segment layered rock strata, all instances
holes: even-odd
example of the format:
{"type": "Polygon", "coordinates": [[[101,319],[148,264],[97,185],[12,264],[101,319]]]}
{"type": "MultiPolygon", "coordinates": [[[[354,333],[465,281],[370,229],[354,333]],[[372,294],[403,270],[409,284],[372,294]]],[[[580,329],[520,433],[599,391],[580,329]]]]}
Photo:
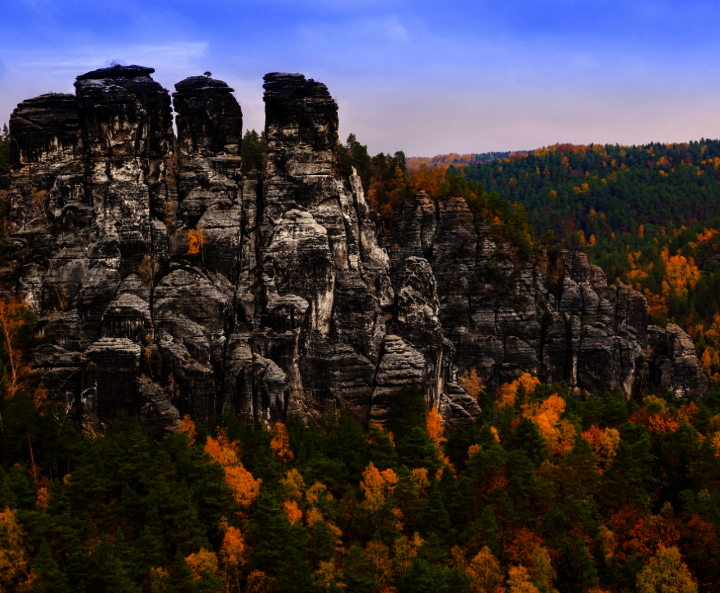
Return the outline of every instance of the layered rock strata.
{"type": "Polygon", "coordinates": [[[427,258],[436,280],[443,334],[455,347],[454,364],[461,374],[475,369],[483,383],[491,390],[527,371],[537,375],[546,383],[566,381],[578,394],[583,391],[598,395],[618,386],[627,397],[652,384],[682,396],[703,397],[709,386],[689,336],[672,323],[665,329],[647,325],[647,303],[642,294],[623,285],[608,285],[603,269],[590,265],[586,254],[561,251],[543,257],[536,263],[521,263],[513,254],[513,246],[492,235],[490,227],[482,221],[475,222],[463,198],[452,198],[443,202],[434,202],[424,193],[406,202],[394,220],[393,231],[387,239],[394,286],[401,286],[408,263],[415,258],[427,258]]]}
{"type": "Polygon", "coordinates": [[[11,117],[13,182],[8,224],[12,243],[0,276],[7,290],[21,295],[40,318],[35,368],[59,405],[88,428],[103,429],[122,409],[142,417],[155,434],[176,428],[185,413],[203,419],[234,412],[245,421],[277,422],[290,410],[311,419],[347,403],[361,422],[391,423],[402,386],[414,380],[450,426],[472,420],[480,409],[458,383],[458,373],[475,368],[490,389],[526,370],[598,394],[616,385],[629,395],[649,380],[687,396],[701,396],[708,390],[690,340],[678,327],[646,328],[647,306],[642,296],[622,286],[608,286],[601,270],[588,266],[586,256],[561,254],[555,292],[548,291],[545,275],[537,265],[516,263],[482,223],[472,224],[465,202],[459,198],[437,204],[422,194],[407,202],[395,220],[395,230],[382,245],[358,175],[340,176],[337,107],[326,86],[298,74],[272,73],[265,77],[267,151],[263,171],[243,174],[241,158],[242,112],[227,83],[204,77],[189,77],[174,86],[177,140],[173,136],[170,94],[151,78],[152,68],[119,65],[79,76],[75,95],[45,95],[21,103],[11,117]]]}

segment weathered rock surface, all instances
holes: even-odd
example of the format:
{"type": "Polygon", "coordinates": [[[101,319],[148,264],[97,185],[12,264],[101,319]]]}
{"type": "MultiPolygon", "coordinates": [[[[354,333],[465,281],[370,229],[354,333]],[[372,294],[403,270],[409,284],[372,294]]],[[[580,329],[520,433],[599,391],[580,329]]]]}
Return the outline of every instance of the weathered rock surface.
{"type": "MultiPolygon", "coordinates": [[[[455,346],[454,365],[460,373],[474,368],[486,386],[492,389],[524,372],[536,373],[547,383],[565,381],[572,387],[598,395],[617,386],[628,396],[652,382],[681,396],[700,397],[707,393],[707,380],[701,369],[692,341],[679,327],[670,324],[666,330],[647,325],[647,303],[641,294],[623,285],[609,286],[602,269],[589,265],[586,254],[559,252],[550,263],[557,288],[551,292],[547,288],[548,275],[530,263],[521,264],[510,257],[511,247],[494,239],[485,223],[472,223],[464,201],[457,197],[436,205],[423,193],[404,203],[394,222],[394,232],[386,239],[391,255],[391,276],[398,294],[397,311],[402,312],[406,290],[403,286],[405,269],[416,257],[427,257],[436,279],[443,333],[455,346]]],[[[424,336],[418,343],[428,344],[431,340],[424,336]]]]}
{"type": "Polygon", "coordinates": [[[116,66],[78,76],[75,95],[48,94],[21,103],[11,117],[13,181],[9,222],[11,245],[2,277],[6,289],[21,295],[40,318],[36,367],[58,405],[84,426],[102,429],[122,410],[142,417],[154,435],[176,429],[184,413],[204,418],[233,411],[246,421],[277,422],[290,410],[312,419],[347,403],[361,422],[391,423],[402,385],[415,380],[451,428],[473,419],[480,410],[459,384],[458,376],[474,367],[489,389],[526,371],[598,394],[617,385],[628,395],[650,381],[688,397],[705,395],[708,387],[690,338],[676,326],[647,328],[647,306],[643,296],[623,286],[609,286],[601,269],[589,265],[586,255],[561,253],[552,264],[558,273],[553,292],[538,265],[513,261],[509,246],[496,241],[485,223],[474,220],[463,198],[437,203],[423,193],[405,203],[395,218],[393,232],[381,241],[357,174],[343,180],[339,170],[337,105],[324,85],[299,74],[269,73],[265,78],[267,152],[263,171],[243,175],[241,159],[242,111],[226,82],[194,76],[177,83],[172,96],[178,136],[174,143],[170,94],[151,78],[152,67],[116,66]]]}

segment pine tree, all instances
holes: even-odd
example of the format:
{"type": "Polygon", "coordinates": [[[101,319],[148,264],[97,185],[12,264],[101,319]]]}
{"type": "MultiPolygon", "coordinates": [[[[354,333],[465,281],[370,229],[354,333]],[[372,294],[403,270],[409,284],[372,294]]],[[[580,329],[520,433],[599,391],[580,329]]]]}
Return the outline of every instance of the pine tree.
{"type": "Polygon", "coordinates": [[[547,448],[544,439],[540,433],[538,426],[535,422],[528,418],[522,418],[517,427],[514,434],[508,442],[509,449],[521,449],[535,465],[538,467],[547,456],[547,448]]]}
{"type": "Polygon", "coordinates": [[[274,591],[286,593],[314,590],[310,565],[308,561],[309,551],[307,535],[302,527],[292,525],[277,500],[271,494],[263,494],[259,500],[252,518],[248,537],[254,545],[255,551],[251,561],[251,568],[272,576],[275,580],[274,591]]]}
{"type": "Polygon", "coordinates": [[[343,564],[343,580],[346,585],[346,593],[363,593],[367,591],[373,591],[376,585],[375,576],[372,570],[368,556],[360,545],[354,544],[350,550],[343,564]]]}
{"type": "Polygon", "coordinates": [[[655,459],[651,452],[652,443],[648,434],[643,428],[642,436],[635,444],[629,444],[623,440],[619,445],[615,457],[603,476],[601,491],[612,492],[613,496],[603,498],[602,502],[605,507],[616,509],[631,505],[644,509],[648,503],[648,493],[656,481],[653,471],[653,466],[655,459]]]}
{"type": "Polygon", "coordinates": [[[108,593],[139,593],[139,590],[130,577],[121,559],[115,556],[113,552],[112,547],[107,537],[104,536],[96,552],[90,558],[92,566],[91,571],[93,573],[89,580],[88,585],[88,590],[102,590],[108,593]]]}
{"type": "Polygon", "coordinates": [[[399,444],[411,434],[414,429],[419,429],[425,432],[427,408],[424,397],[419,386],[414,382],[403,386],[395,411],[395,421],[393,427],[396,443],[399,444]]]}
{"type": "Polygon", "coordinates": [[[85,552],[77,533],[74,531],[68,545],[68,556],[65,571],[69,587],[72,591],[77,592],[84,590],[89,571],[88,567],[89,563],[88,555],[85,552]]]}
{"type": "Polygon", "coordinates": [[[561,593],[584,593],[591,586],[597,583],[597,572],[593,564],[592,559],[585,546],[584,540],[579,537],[567,539],[558,565],[558,583],[561,593]]]}
{"type": "Polygon", "coordinates": [[[53,558],[46,540],[43,538],[38,555],[33,562],[32,569],[33,578],[30,593],[70,593],[70,591],[65,574],[61,571],[57,563],[53,558]]]}

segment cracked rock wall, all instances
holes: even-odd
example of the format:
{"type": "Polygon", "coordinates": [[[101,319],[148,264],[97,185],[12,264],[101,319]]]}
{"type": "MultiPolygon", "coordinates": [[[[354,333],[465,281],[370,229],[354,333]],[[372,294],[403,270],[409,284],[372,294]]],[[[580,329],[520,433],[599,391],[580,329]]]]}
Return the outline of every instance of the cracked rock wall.
{"type": "Polygon", "coordinates": [[[171,94],[152,79],[152,67],[116,66],[78,76],[75,95],[47,94],[21,103],[11,117],[13,184],[8,220],[11,244],[0,278],[6,290],[21,295],[40,318],[35,366],[58,405],[84,426],[103,430],[121,410],[141,416],[155,435],[175,429],[184,413],[203,419],[231,411],[246,421],[277,422],[290,410],[311,419],[347,403],[361,422],[391,423],[402,385],[413,380],[422,386],[428,406],[438,407],[449,427],[472,420],[480,410],[457,382],[458,373],[475,367],[490,388],[526,370],[597,393],[616,385],[629,394],[647,379],[690,397],[708,391],[691,341],[678,327],[647,328],[645,299],[624,287],[608,287],[601,270],[589,266],[584,255],[563,255],[564,272],[557,295],[549,293],[539,268],[496,257],[501,249],[483,224],[468,223],[467,206],[460,198],[438,205],[422,193],[407,203],[395,220],[395,231],[382,246],[357,174],[345,180],[339,174],[338,109],[326,86],[299,74],[269,73],[265,78],[267,152],[263,170],[243,173],[241,158],[242,111],[226,82],[194,76],[177,83],[172,97],[178,136],[173,139],[171,94]],[[499,300],[492,286],[477,286],[476,274],[492,262],[515,281],[513,293],[499,300]],[[461,324],[452,318],[459,305],[468,312],[461,324]]]}

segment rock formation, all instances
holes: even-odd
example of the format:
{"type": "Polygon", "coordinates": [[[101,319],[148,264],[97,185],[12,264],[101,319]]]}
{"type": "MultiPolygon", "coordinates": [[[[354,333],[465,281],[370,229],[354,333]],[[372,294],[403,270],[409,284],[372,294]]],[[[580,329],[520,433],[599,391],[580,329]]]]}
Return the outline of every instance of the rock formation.
{"type": "Polygon", "coordinates": [[[6,289],[23,297],[40,319],[35,367],[59,405],[84,426],[102,430],[121,409],[141,416],[156,434],[174,429],[186,412],[202,419],[230,411],[247,420],[279,421],[291,410],[312,419],[346,402],[361,422],[389,423],[402,386],[412,380],[422,386],[429,406],[437,407],[450,427],[474,418],[480,409],[458,383],[458,373],[475,368],[489,389],[526,371],[597,394],[618,385],[628,396],[649,380],[685,396],[703,396],[708,389],[690,338],[675,326],[647,327],[645,298],[624,286],[608,286],[603,272],[580,254],[559,253],[550,263],[556,273],[552,283],[538,264],[518,264],[482,221],[474,222],[461,197],[438,204],[422,193],[406,203],[394,221],[394,231],[382,239],[356,174],[344,180],[339,173],[337,105],[324,85],[298,74],[269,73],[265,78],[267,152],[263,170],[243,173],[241,160],[242,110],[225,82],[192,76],[176,84],[172,97],[178,136],[174,140],[170,94],[151,78],[153,68],[116,66],[78,76],[75,95],[47,94],[21,103],[11,116],[13,187],[9,209],[10,247],[0,277],[6,289]]]}

